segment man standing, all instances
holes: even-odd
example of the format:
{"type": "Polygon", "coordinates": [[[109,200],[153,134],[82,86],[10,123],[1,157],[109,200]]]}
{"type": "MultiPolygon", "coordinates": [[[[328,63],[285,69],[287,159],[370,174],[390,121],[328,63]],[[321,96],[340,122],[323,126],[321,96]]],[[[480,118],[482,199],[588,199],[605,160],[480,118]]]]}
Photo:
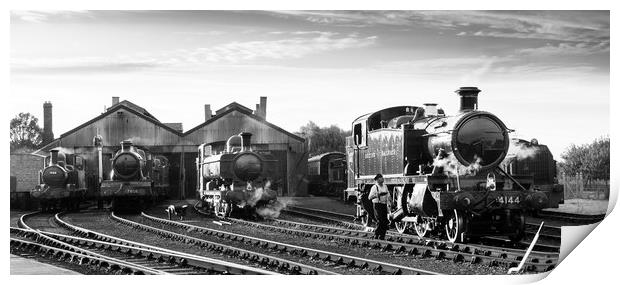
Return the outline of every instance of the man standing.
{"type": "Polygon", "coordinates": [[[375,217],[378,222],[378,226],[375,230],[375,238],[380,239],[385,239],[385,235],[388,229],[389,224],[388,219],[388,207],[392,208],[391,207],[392,200],[387,185],[384,184],[384,180],[382,174],[377,174],[374,179],[376,183],[372,187],[369,194],[368,199],[372,201],[375,214],[375,217]]]}

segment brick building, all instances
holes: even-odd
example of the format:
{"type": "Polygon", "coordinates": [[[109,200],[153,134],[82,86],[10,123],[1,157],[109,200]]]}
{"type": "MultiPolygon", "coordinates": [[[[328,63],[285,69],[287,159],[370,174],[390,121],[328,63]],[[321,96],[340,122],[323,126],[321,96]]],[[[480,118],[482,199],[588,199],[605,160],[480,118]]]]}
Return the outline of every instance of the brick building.
{"type": "Polygon", "coordinates": [[[44,162],[44,156],[34,154],[22,153],[16,153],[14,154],[10,154],[10,172],[11,180],[10,195],[11,207],[27,208],[31,208],[30,192],[38,183],[38,179],[39,171],[42,167],[44,162]]]}

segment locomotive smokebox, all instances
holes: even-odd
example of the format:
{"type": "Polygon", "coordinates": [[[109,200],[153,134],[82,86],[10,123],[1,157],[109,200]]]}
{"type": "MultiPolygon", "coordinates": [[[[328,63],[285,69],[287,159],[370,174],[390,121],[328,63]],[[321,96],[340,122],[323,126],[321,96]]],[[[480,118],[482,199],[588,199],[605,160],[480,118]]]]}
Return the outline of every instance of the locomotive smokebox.
{"type": "Polygon", "coordinates": [[[460,112],[474,111],[478,109],[478,95],[481,90],[476,87],[462,87],[455,91],[460,97],[460,112]]]}
{"type": "Polygon", "coordinates": [[[252,134],[248,132],[243,132],[238,135],[241,137],[242,143],[242,151],[248,151],[252,150],[250,148],[252,134]]]}

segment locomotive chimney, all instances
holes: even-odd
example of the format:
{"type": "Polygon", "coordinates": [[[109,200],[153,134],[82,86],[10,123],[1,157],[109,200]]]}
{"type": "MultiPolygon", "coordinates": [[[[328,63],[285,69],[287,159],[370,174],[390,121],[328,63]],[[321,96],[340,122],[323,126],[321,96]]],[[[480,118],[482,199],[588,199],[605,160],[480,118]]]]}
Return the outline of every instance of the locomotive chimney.
{"type": "Polygon", "coordinates": [[[252,134],[248,132],[243,132],[238,135],[241,137],[242,145],[242,151],[248,151],[250,150],[251,138],[252,134]]]}
{"type": "Polygon", "coordinates": [[[51,142],[54,138],[52,127],[52,106],[51,102],[47,101],[43,103],[43,109],[44,113],[43,118],[43,124],[44,124],[42,141],[43,145],[45,145],[51,142]]]}
{"type": "Polygon", "coordinates": [[[212,111],[210,105],[211,104],[206,104],[204,105],[205,113],[205,121],[209,120],[212,116],[212,111]]]}
{"type": "Polygon", "coordinates": [[[425,115],[428,116],[436,116],[438,115],[437,108],[437,104],[435,103],[426,103],[424,104],[425,108],[425,115]]]}
{"type": "Polygon", "coordinates": [[[55,149],[51,150],[50,149],[51,163],[52,165],[58,164],[58,156],[59,150],[55,149]]]}
{"type": "Polygon", "coordinates": [[[478,93],[482,91],[476,87],[462,87],[455,91],[461,98],[460,103],[460,112],[472,111],[478,109],[478,93]]]}
{"type": "Polygon", "coordinates": [[[121,142],[121,147],[123,151],[128,151],[131,147],[133,144],[131,140],[125,140],[121,142]]]}
{"type": "Polygon", "coordinates": [[[112,96],[112,106],[113,106],[119,103],[119,97],[114,96],[113,98],[112,96]]]}

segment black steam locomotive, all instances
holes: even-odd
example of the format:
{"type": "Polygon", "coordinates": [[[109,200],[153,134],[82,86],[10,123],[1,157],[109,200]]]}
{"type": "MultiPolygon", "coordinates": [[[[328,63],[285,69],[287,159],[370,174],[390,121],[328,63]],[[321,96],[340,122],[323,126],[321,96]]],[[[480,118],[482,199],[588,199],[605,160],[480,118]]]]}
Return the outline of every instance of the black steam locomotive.
{"type": "Polygon", "coordinates": [[[450,242],[461,242],[483,235],[496,235],[507,236],[515,242],[524,236],[525,217],[523,211],[557,207],[557,200],[549,196],[554,193],[535,190],[533,180],[511,175],[499,166],[509,150],[509,130],[499,118],[491,113],[478,110],[478,87],[463,87],[456,91],[460,95],[461,103],[459,114],[448,116],[434,104],[425,104],[425,108],[412,106],[402,106],[389,108],[365,115],[355,120],[352,126],[352,136],[347,139],[347,159],[349,174],[347,193],[358,197],[357,217],[367,225],[374,219],[371,201],[367,199],[375,173],[382,173],[394,200],[395,207],[390,215],[399,232],[414,230],[421,237],[443,229],[450,242]]]}
{"type": "Polygon", "coordinates": [[[516,150],[510,150],[502,165],[505,171],[514,177],[518,177],[521,179],[529,179],[528,184],[532,184],[536,190],[547,192],[551,205],[564,204],[564,185],[558,183],[557,173],[557,162],[555,161],[551,152],[547,146],[539,143],[537,139],[533,139],[529,141],[517,138],[511,138],[511,148],[516,150]]]}
{"type": "Polygon", "coordinates": [[[347,172],[346,155],[341,152],[329,152],[308,158],[308,192],[313,195],[330,196],[340,197],[343,190],[347,188],[346,177],[347,172]]]}
{"type": "Polygon", "coordinates": [[[217,154],[212,151],[212,146],[203,144],[199,146],[199,154],[196,160],[198,184],[197,193],[201,201],[200,206],[205,210],[223,218],[238,213],[242,216],[254,216],[259,208],[275,203],[277,194],[277,186],[271,182],[276,171],[277,161],[269,152],[253,151],[251,147],[251,133],[243,132],[237,135],[232,136],[227,140],[226,149],[221,153],[217,154]]]}
{"type": "Polygon", "coordinates": [[[31,192],[31,197],[39,201],[40,206],[43,211],[55,209],[74,210],[78,210],[80,202],[85,199],[86,189],[84,162],[82,157],[77,155],[61,152],[56,149],[50,151],[50,155],[45,158],[44,167],[39,173],[39,184],[31,192]]]}
{"type": "Polygon", "coordinates": [[[112,203],[112,210],[127,210],[138,211],[144,208],[154,201],[166,197],[169,184],[168,180],[169,164],[167,159],[162,156],[154,156],[147,149],[135,147],[131,141],[126,140],[121,143],[121,149],[115,154],[111,160],[112,170],[110,174],[110,179],[102,181],[100,189],[100,197],[101,199],[112,203]]]}

